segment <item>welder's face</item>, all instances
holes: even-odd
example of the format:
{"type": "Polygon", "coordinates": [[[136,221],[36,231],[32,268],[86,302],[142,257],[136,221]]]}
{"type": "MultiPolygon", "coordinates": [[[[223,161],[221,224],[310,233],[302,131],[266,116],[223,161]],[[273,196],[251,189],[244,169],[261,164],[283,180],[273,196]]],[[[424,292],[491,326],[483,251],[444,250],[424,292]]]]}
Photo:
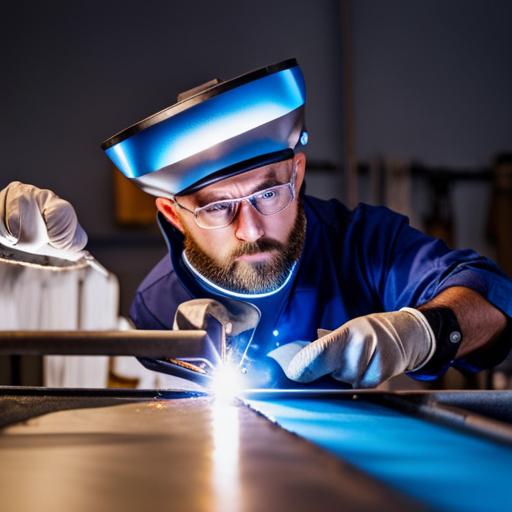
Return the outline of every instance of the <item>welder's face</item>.
{"type": "MultiPolygon", "coordinates": [[[[204,276],[216,284],[228,290],[244,293],[259,293],[274,290],[284,283],[294,262],[299,258],[304,244],[305,232],[305,217],[302,205],[298,199],[298,193],[304,177],[305,155],[297,154],[294,159],[266,166],[217,182],[191,195],[178,197],[179,204],[192,211],[217,202],[245,197],[270,189],[270,193],[262,194],[265,202],[273,197],[272,187],[291,183],[295,172],[295,179],[292,185],[295,197],[282,211],[269,215],[262,214],[248,200],[239,202],[234,220],[227,226],[215,229],[204,229],[197,224],[193,215],[171,202],[174,214],[169,217],[159,204],[160,211],[185,234],[185,252],[190,263],[204,276]]],[[[286,192],[286,186],[280,189],[286,192]]],[[[225,209],[225,203],[220,204],[225,209]]]]}

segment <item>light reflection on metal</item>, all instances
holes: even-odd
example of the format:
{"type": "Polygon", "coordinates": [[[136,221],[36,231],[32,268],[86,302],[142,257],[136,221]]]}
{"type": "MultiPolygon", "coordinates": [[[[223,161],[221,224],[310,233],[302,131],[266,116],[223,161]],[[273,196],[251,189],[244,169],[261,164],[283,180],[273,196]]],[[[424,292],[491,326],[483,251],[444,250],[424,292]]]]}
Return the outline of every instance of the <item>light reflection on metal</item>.
{"type": "Polygon", "coordinates": [[[110,277],[107,269],[96,260],[89,252],[84,250],[75,253],[62,251],[56,249],[49,245],[44,245],[38,248],[41,253],[34,253],[19,249],[18,247],[10,247],[0,243],[0,262],[36,268],[42,268],[53,271],[60,271],[79,270],[89,266],[106,277],[110,277]]]}
{"type": "Polygon", "coordinates": [[[212,406],[213,422],[213,438],[214,448],[212,456],[213,460],[212,485],[215,495],[215,510],[219,512],[240,512],[242,508],[241,490],[239,468],[239,427],[238,408],[231,402],[224,399],[217,398],[212,406]]]}
{"type": "Polygon", "coordinates": [[[0,244],[0,262],[8,263],[8,264],[25,266],[35,268],[42,268],[54,271],[60,271],[79,270],[84,268],[90,263],[84,258],[78,259],[77,261],[73,261],[43,254],[35,254],[20,250],[16,248],[7,246],[0,244]]]}
{"type": "Polygon", "coordinates": [[[211,390],[215,395],[218,403],[222,402],[227,403],[231,402],[238,394],[242,388],[240,368],[237,366],[226,364],[217,368],[214,374],[212,381],[211,390]]]}

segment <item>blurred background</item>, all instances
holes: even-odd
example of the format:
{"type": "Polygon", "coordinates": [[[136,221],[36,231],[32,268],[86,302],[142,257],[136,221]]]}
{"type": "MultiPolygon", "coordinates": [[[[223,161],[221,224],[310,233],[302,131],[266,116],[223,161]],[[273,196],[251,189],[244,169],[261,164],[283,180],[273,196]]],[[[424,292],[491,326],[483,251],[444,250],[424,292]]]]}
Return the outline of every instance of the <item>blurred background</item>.
{"type": "Polygon", "coordinates": [[[14,179],[51,189],[73,204],[89,237],[89,251],[120,279],[120,312],[126,315],[136,286],[167,250],[155,224],[152,201],[131,197],[129,205],[142,201],[150,213],[143,218],[123,214],[127,194],[99,145],[102,141],[146,117],[175,103],[179,93],[215,78],[229,79],[259,67],[295,56],[301,65],[307,83],[307,125],[309,133],[307,191],[322,198],[337,197],[352,206],[361,201],[386,205],[409,216],[414,226],[445,239],[453,248],[470,247],[498,261],[510,274],[512,258],[512,174],[510,154],[512,150],[512,0],[447,0],[262,0],[250,3],[233,0],[182,2],[164,0],[91,2],[17,0],[0,6],[1,99],[2,103],[0,188],[14,179]]]}

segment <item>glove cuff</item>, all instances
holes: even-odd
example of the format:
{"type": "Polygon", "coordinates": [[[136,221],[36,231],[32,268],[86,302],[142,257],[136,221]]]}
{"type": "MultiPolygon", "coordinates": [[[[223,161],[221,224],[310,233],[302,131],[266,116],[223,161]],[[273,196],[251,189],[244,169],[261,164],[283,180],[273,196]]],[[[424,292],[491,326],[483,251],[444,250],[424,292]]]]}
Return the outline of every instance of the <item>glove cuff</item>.
{"type": "Polygon", "coordinates": [[[430,359],[428,359],[424,365],[414,370],[414,377],[430,376],[434,373],[438,374],[441,369],[445,372],[454,360],[458,350],[463,340],[462,331],[453,310],[447,307],[439,307],[422,310],[421,312],[428,322],[435,336],[436,344],[435,351],[430,359]],[[415,371],[420,369],[422,371],[415,371]]]}
{"type": "Polygon", "coordinates": [[[415,371],[421,368],[428,363],[428,362],[433,356],[436,350],[436,338],[435,334],[430,325],[427,319],[423,314],[423,313],[416,309],[407,307],[405,307],[400,309],[400,311],[406,312],[412,315],[420,324],[423,330],[424,330],[425,336],[429,345],[428,354],[419,361],[420,362],[412,361],[412,368],[407,368],[406,371],[415,371]]]}

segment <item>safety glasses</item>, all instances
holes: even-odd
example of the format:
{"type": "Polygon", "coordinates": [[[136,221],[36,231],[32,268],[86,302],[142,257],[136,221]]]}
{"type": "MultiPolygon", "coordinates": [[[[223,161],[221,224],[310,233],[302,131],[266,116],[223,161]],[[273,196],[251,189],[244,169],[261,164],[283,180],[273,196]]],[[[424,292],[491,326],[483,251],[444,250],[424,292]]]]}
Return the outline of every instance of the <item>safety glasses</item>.
{"type": "Polygon", "coordinates": [[[246,201],[257,211],[261,214],[267,216],[276,214],[281,212],[289,206],[295,197],[295,189],[296,167],[295,165],[290,182],[272,187],[241,198],[217,201],[195,209],[191,210],[185,207],[178,202],[176,197],[174,197],[174,203],[182,209],[194,215],[197,225],[204,229],[217,229],[226,227],[234,221],[238,214],[242,202],[246,201]]]}

